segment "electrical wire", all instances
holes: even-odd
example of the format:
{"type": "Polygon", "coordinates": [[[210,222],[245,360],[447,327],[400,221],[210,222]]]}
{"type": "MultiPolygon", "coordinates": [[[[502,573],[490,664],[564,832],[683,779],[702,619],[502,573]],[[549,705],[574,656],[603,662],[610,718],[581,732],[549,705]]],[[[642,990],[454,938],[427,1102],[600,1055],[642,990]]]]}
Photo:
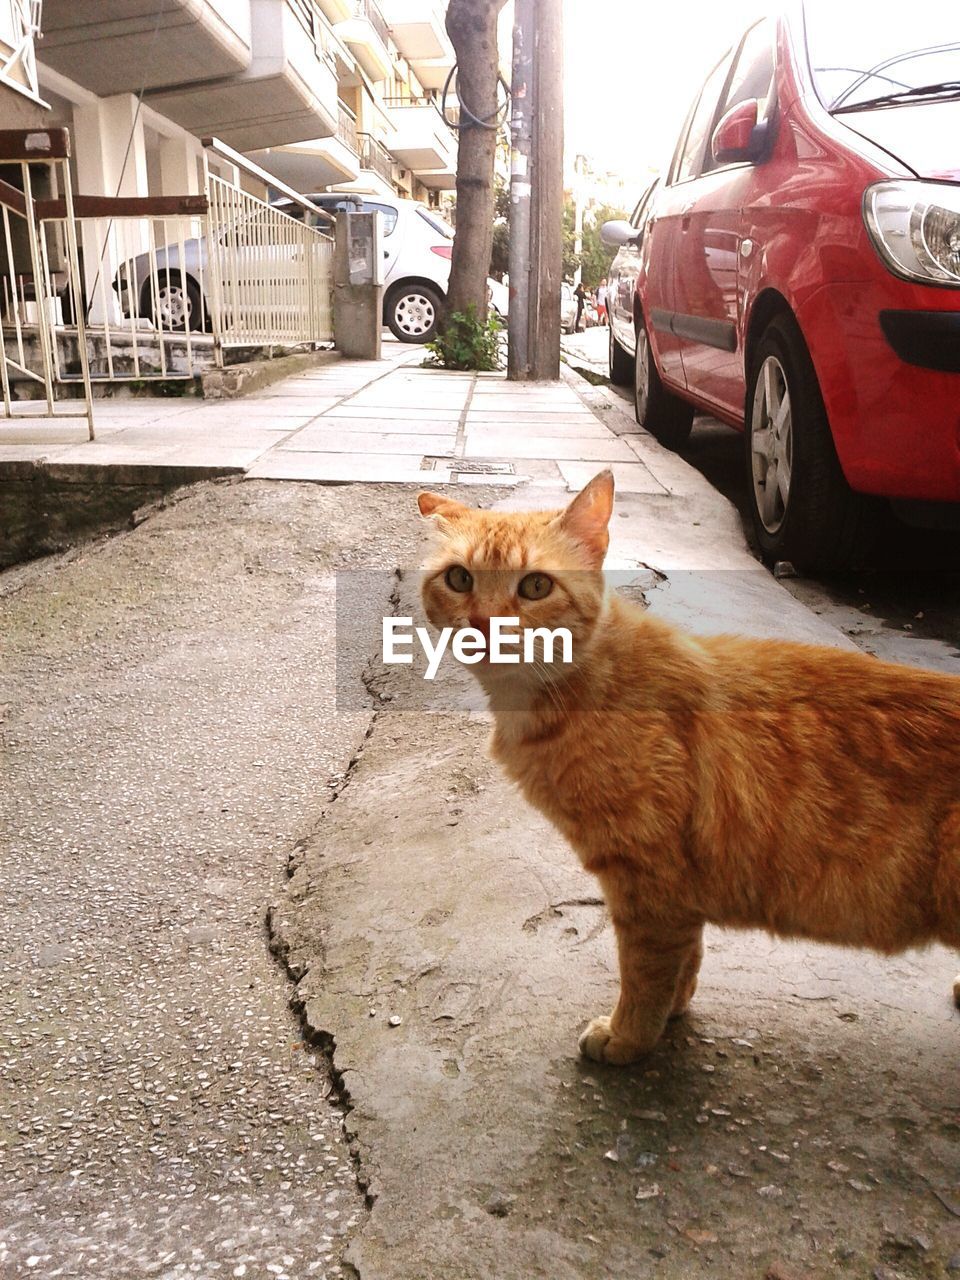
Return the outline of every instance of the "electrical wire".
{"type": "Polygon", "coordinates": [[[505,96],[503,103],[490,116],[481,118],[471,111],[458,93],[461,122],[455,122],[448,117],[447,101],[452,82],[456,76],[459,65],[456,61],[446,77],[441,96],[441,113],[446,124],[455,131],[476,127],[496,131],[505,126],[509,115],[510,105],[510,87],[502,75],[498,73],[497,82],[498,86],[503,88],[505,96]],[[462,116],[466,116],[466,123],[462,122],[462,116]]]}

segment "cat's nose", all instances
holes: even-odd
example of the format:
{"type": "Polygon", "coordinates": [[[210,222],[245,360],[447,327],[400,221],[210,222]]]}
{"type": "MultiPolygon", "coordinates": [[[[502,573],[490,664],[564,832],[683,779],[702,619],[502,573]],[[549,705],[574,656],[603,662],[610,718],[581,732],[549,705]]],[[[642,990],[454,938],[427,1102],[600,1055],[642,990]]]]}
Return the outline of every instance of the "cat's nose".
{"type": "Polygon", "coordinates": [[[487,642],[489,642],[490,636],[489,628],[490,626],[490,618],[477,615],[470,615],[468,619],[469,626],[482,634],[487,642]]]}

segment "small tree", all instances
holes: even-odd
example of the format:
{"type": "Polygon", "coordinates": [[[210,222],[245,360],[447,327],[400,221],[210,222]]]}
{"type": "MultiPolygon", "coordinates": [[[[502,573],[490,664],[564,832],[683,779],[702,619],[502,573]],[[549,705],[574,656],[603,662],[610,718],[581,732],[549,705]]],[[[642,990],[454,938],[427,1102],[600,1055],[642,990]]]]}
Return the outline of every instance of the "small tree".
{"type": "Polygon", "coordinates": [[[487,315],[487,274],[491,258],[494,218],[494,178],[497,131],[499,56],[497,36],[498,16],[506,0],[449,0],[445,24],[458,60],[457,90],[461,105],[456,187],[457,219],[445,315],[466,314],[471,304],[480,321],[487,315]]]}
{"type": "Polygon", "coordinates": [[[568,199],[564,202],[563,217],[563,272],[565,276],[572,276],[579,266],[584,286],[593,288],[608,274],[617,250],[606,247],[600,237],[600,230],[605,221],[626,219],[629,215],[622,210],[605,205],[594,208],[584,217],[582,235],[582,252],[578,255],[574,252],[575,236],[575,208],[572,200],[568,199]]]}

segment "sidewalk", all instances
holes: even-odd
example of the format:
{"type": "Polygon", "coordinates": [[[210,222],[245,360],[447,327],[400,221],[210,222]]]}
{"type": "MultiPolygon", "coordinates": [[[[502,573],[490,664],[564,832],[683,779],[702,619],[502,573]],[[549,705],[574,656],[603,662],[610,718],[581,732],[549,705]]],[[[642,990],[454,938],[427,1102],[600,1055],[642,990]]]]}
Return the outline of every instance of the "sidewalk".
{"type": "Polygon", "coordinates": [[[503,375],[470,375],[423,369],[423,349],[386,342],[383,362],[341,360],[278,383],[259,395],[232,400],[148,399],[97,401],[95,416],[97,440],[85,441],[85,426],[72,421],[36,422],[0,426],[0,464],[39,460],[56,467],[172,466],[245,473],[252,478],[338,483],[356,481],[476,483],[516,484],[524,480],[564,480],[574,484],[597,464],[619,464],[621,483],[645,491],[662,491],[627,445],[612,438],[567,385],[523,386],[507,383],[503,375]]]}
{"type": "MultiPolygon", "coordinates": [[[[783,635],[785,624],[795,637],[831,644],[847,641],[776,585],[748,551],[736,511],[698,473],[639,429],[623,400],[563,367],[561,380],[551,384],[510,384],[503,373],[474,375],[423,368],[423,349],[388,341],[382,362],[341,360],[286,379],[251,397],[216,401],[144,399],[99,402],[96,419],[98,438],[90,443],[77,423],[0,427],[0,478],[23,478],[23,467],[43,461],[44,473],[61,486],[91,482],[95,492],[112,486],[173,485],[233,474],[251,481],[481,486],[502,489],[507,507],[562,505],[604,466],[612,468],[617,486],[619,519],[614,522],[608,566],[623,569],[648,568],[663,576],[658,581],[658,607],[685,626],[783,635]],[[722,570],[728,575],[722,593],[710,579],[722,570]]],[[[131,505],[149,501],[147,491],[131,505]]]]}

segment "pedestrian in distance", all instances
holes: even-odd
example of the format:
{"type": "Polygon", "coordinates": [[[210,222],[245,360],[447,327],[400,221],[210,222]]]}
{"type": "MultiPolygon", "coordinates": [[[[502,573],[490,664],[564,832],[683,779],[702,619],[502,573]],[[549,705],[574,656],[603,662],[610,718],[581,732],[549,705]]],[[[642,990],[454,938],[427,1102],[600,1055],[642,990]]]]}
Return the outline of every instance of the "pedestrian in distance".
{"type": "Polygon", "coordinates": [[[605,326],[607,322],[607,303],[609,290],[607,279],[605,276],[601,280],[596,292],[597,320],[598,326],[605,326]]]}
{"type": "Polygon", "coordinates": [[[584,309],[586,302],[586,295],[584,289],[582,280],[578,282],[574,292],[577,304],[577,308],[575,326],[575,332],[580,332],[584,309]]]}

